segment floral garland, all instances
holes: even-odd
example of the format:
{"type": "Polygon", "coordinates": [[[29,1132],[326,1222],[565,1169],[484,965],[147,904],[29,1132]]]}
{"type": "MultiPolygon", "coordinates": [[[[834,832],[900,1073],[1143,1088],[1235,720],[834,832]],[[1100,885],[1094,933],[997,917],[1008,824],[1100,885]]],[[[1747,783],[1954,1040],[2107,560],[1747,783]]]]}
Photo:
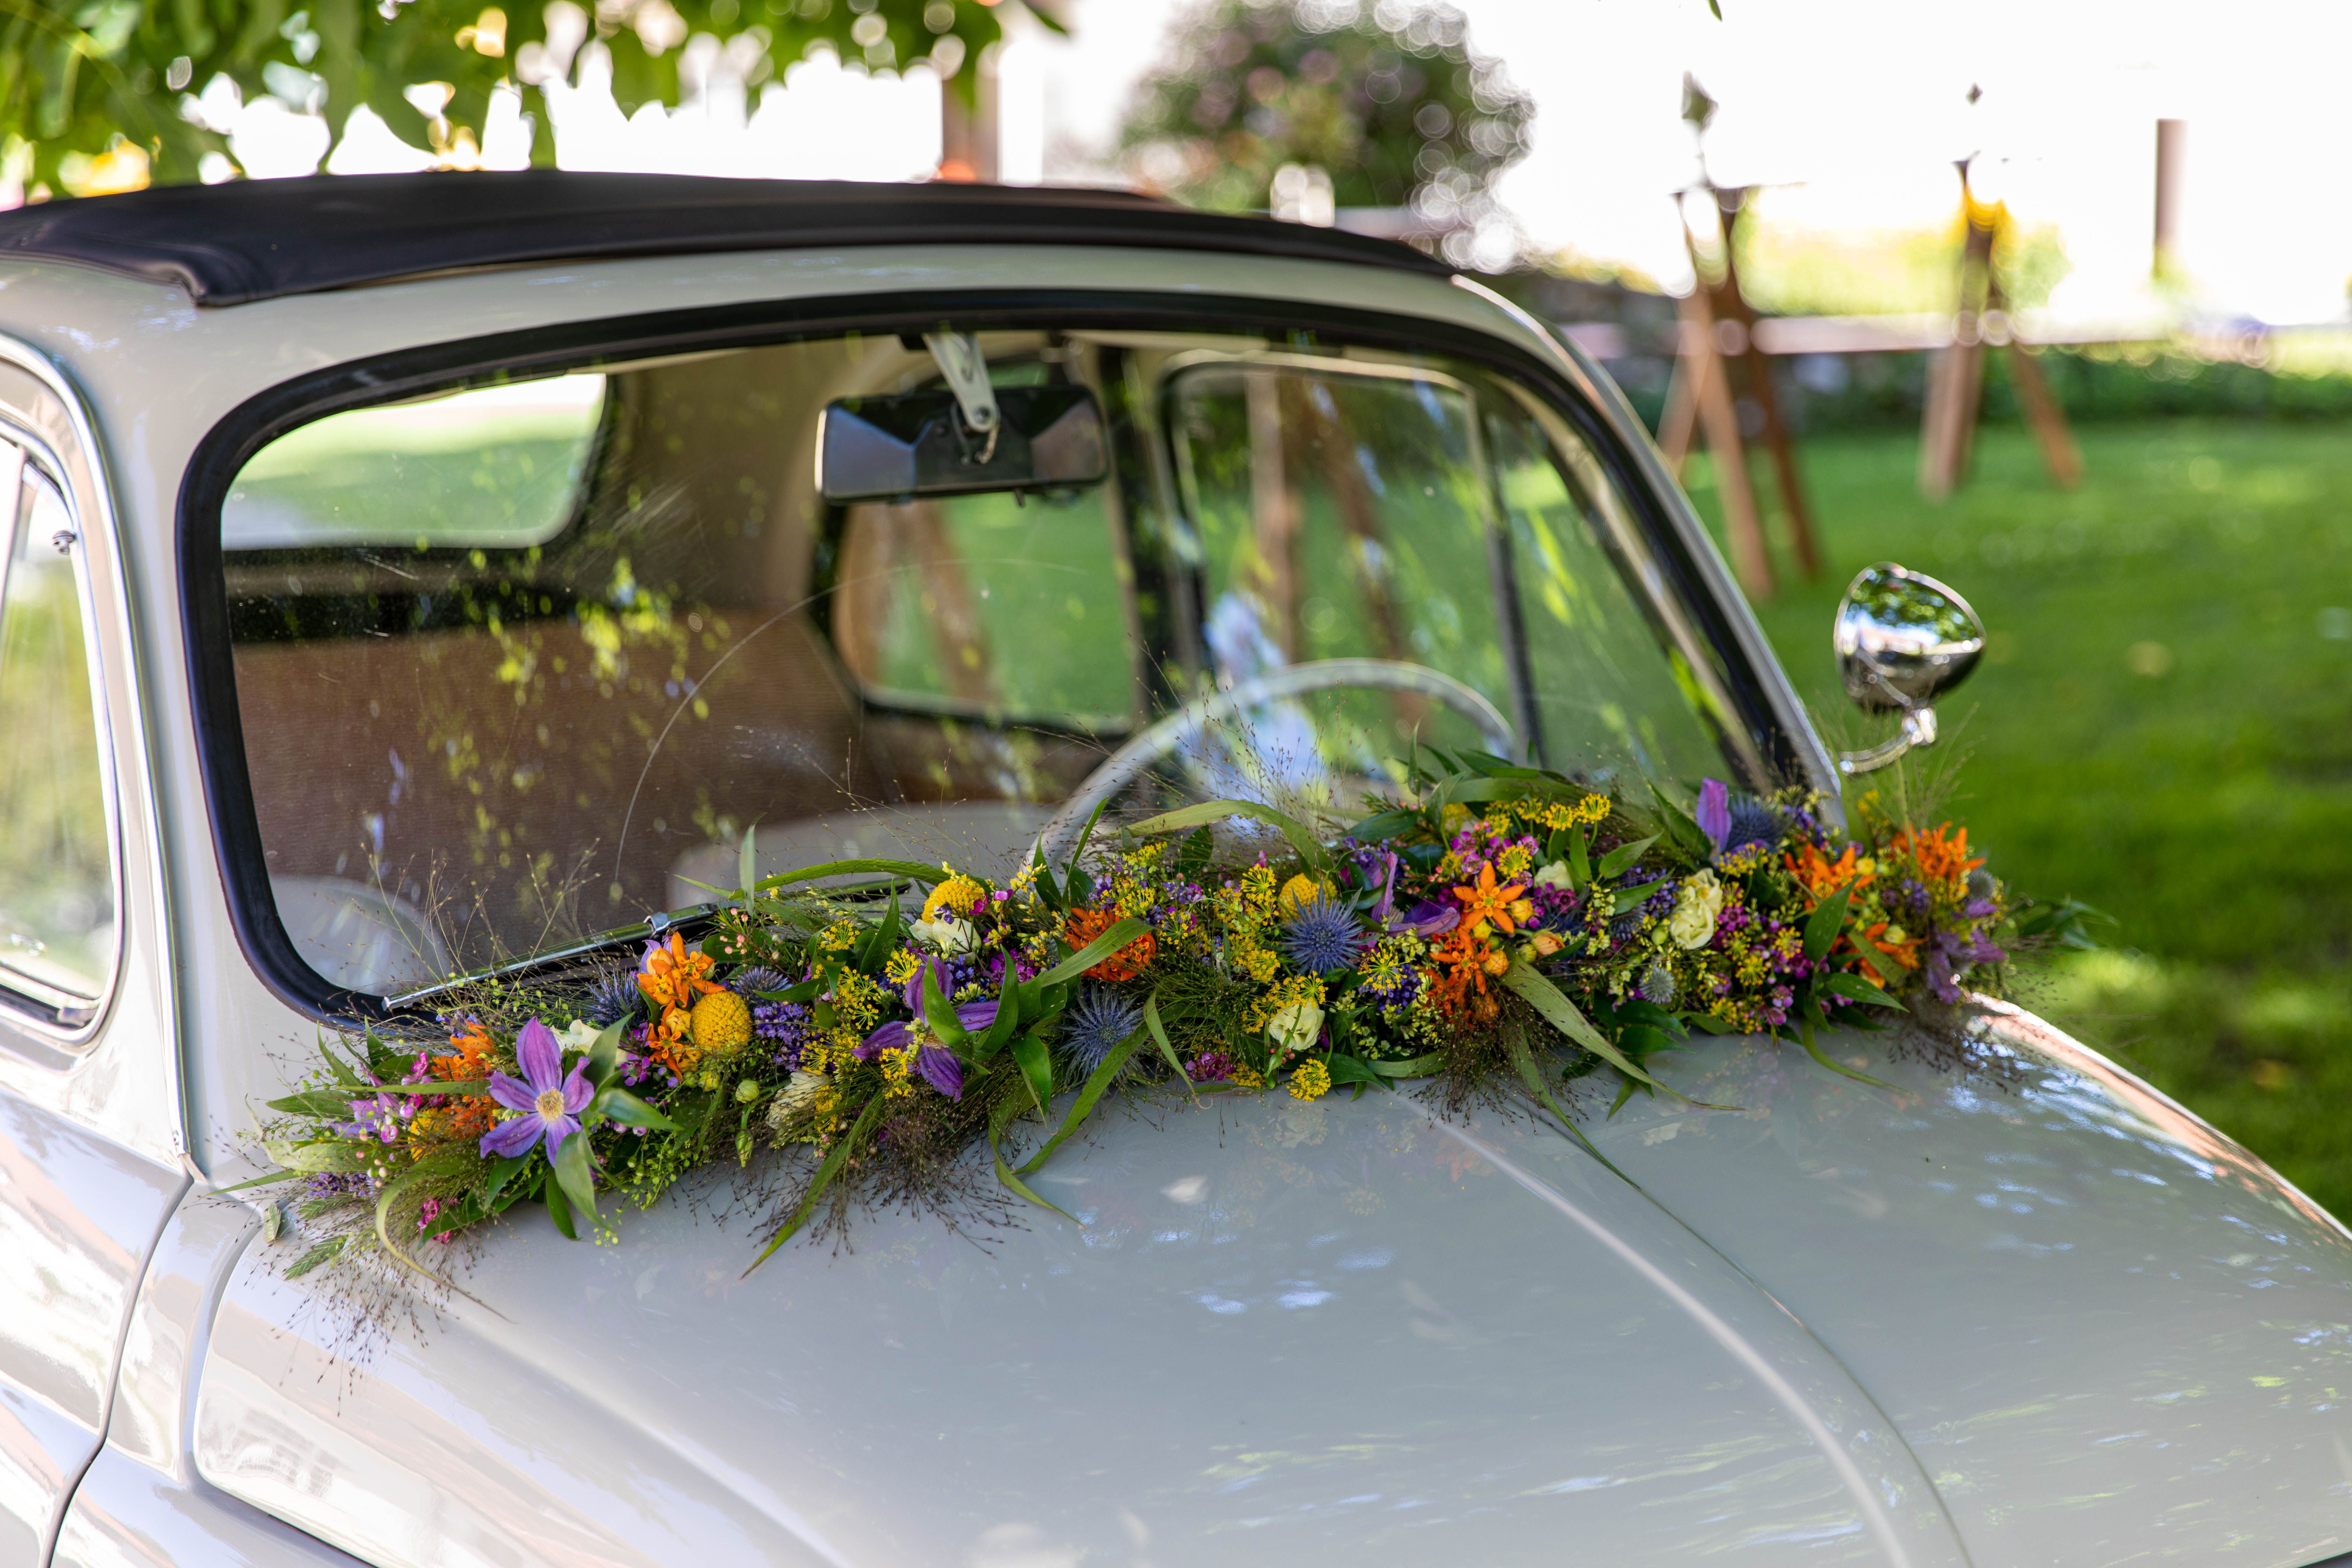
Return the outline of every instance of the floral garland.
{"type": "Polygon", "coordinates": [[[277,1180],[303,1184],[292,1212],[312,1240],[288,1275],[375,1247],[413,1266],[417,1237],[443,1240],[526,1200],[542,1203],[563,1235],[613,1234],[599,1191],[647,1205],[690,1170],[771,1148],[794,1154],[761,1261],[820,1215],[842,1224],[854,1202],[941,1201],[973,1147],[984,1145],[1004,1190],[1049,1208],[1024,1183],[1121,1079],[1202,1092],[1322,1095],[1434,1078],[1449,1104],[1514,1083],[1583,1140],[1554,1089],[1588,1073],[1614,1071],[1619,1093],[1674,1092],[1650,1065],[1696,1031],[1793,1039],[1825,1068],[1874,1084],[1815,1044],[1822,1026],[1866,1026],[2000,988],[2009,947],[2038,936],[2081,943],[2078,905],[2032,906],[1984,872],[1964,829],[1899,823],[1865,796],[1850,836],[1829,826],[1801,791],[1759,799],[1705,780],[1687,811],[1656,793],[1644,804],[1487,756],[1426,752],[1399,796],[1331,837],[1260,804],[1216,801],[1139,822],[1090,852],[1097,822],[1058,867],[1039,853],[1002,885],[946,866],[854,859],[753,881],[746,835],[741,883],[697,946],[677,932],[648,943],[635,970],[506,988],[488,982],[421,1047],[374,1031],[325,1047],[323,1067],[265,1131],[277,1180]],[[1015,1167],[1003,1149],[1013,1122],[1076,1093],[1048,1140],[1015,1167]],[[847,875],[881,879],[815,891],[804,885],[847,875]],[[927,889],[912,919],[900,900],[908,883],[927,889]]]}

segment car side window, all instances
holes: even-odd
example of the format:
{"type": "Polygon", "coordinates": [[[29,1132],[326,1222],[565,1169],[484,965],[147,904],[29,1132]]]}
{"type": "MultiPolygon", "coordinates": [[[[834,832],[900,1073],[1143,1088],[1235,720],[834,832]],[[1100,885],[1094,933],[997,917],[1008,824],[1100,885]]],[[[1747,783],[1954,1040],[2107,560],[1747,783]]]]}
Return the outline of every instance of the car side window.
{"type": "Polygon", "coordinates": [[[74,560],[74,520],[57,487],[7,447],[0,447],[0,465],[21,471],[22,482],[3,487],[11,532],[0,575],[0,731],[9,741],[0,751],[0,987],[33,1000],[61,1023],[85,1022],[104,997],[113,961],[118,917],[110,819],[81,594],[74,560]]]}

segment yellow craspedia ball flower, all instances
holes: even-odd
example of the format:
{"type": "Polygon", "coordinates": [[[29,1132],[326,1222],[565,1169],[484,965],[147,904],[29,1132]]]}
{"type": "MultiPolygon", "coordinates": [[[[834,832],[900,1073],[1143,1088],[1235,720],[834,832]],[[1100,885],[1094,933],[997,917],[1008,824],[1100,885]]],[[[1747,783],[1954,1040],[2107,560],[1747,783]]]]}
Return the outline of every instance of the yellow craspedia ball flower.
{"type": "Polygon", "coordinates": [[[961,873],[956,873],[936,886],[924,903],[920,918],[927,921],[935,920],[943,909],[968,919],[974,908],[988,900],[988,890],[983,884],[961,873]]]}
{"type": "Polygon", "coordinates": [[[723,990],[704,994],[692,1008],[689,1034],[702,1053],[717,1053],[733,1050],[748,1043],[751,1037],[751,1019],[749,1005],[734,992],[723,990]]]}
{"type": "Polygon", "coordinates": [[[1284,915],[1296,915],[1302,908],[1318,900],[1326,890],[1316,879],[1302,873],[1294,876],[1281,887],[1278,901],[1284,915]]]}

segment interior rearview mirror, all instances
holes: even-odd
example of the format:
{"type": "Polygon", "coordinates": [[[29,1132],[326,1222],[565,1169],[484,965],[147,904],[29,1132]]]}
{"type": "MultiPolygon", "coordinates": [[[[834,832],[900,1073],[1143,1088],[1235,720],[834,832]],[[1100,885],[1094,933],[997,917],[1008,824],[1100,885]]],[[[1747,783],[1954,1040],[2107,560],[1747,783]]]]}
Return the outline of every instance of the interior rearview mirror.
{"type": "Polygon", "coordinates": [[[1880,563],[1857,574],[1841,602],[1833,623],[1832,642],[1848,697],[1868,711],[1899,711],[1903,717],[1899,734],[1877,746],[1839,756],[1840,771],[1849,775],[1886,765],[1913,747],[1932,744],[1937,733],[1933,700],[1965,680],[1981,656],[1986,637],[1981,622],[1964,598],[1946,584],[1892,563],[1880,563]]]}
{"type": "Polygon", "coordinates": [[[1029,492],[1087,487],[1101,482],[1108,471],[1102,415],[1093,393],[1079,385],[994,388],[998,418],[993,429],[975,430],[962,415],[956,395],[947,390],[836,400],[824,410],[820,439],[819,483],[825,500],[836,504],[1001,491],[1029,492]]]}

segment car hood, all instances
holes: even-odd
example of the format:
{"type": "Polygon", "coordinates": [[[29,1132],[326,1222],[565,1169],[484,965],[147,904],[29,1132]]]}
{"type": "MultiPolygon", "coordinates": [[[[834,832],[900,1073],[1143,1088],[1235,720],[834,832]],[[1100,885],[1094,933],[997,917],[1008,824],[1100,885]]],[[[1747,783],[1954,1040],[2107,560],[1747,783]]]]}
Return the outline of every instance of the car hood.
{"type": "Polygon", "coordinates": [[[1732,1111],[1645,1100],[1595,1126],[1608,1166],[1537,1120],[1490,1111],[1449,1117],[1410,1097],[1247,1098],[1113,1111],[1040,1173],[1036,1188],[1067,1213],[861,1217],[846,1237],[791,1245],[745,1279],[758,1239],[737,1189],[709,1186],[626,1219],[614,1245],[564,1244],[537,1215],[490,1235],[435,1320],[378,1335],[332,1279],[277,1280],[278,1256],[257,1247],[230,1284],[211,1340],[197,1420],[197,1463],[211,1481],[373,1562],[1038,1565],[1079,1563],[1677,1563],[1736,1549],[1745,1561],[1965,1562],[2077,1561],[2255,1542],[2252,1562],[2324,1554],[2347,1479],[2324,1385],[2347,1386],[2352,1246],[2257,1164],[2121,1074],[2053,1039],[2010,1085],[1850,1048],[1906,1092],[1838,1079],[1793,1052],[1714,1043],[1678,1062],[1680,1079],[1732,1111]]]}

